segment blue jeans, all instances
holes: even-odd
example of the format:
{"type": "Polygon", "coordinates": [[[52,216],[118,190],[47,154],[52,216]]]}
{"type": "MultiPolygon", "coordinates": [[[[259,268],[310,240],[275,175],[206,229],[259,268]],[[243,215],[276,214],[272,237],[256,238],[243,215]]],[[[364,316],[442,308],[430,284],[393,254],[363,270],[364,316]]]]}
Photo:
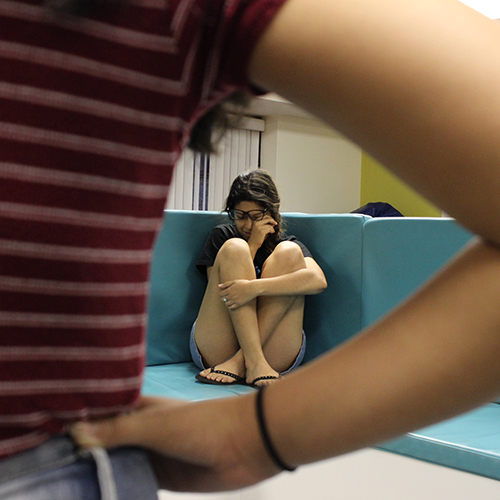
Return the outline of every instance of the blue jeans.
{"type": "Polygon", "coordinates": [[[79,451],[68,436],[57,436],[35,448],[0,461],[0,499],[5,500],[157,500],[158,486],[146,452],[136,448],[120,448],[107,452],[100,448],[87,451],[79,451]]]}

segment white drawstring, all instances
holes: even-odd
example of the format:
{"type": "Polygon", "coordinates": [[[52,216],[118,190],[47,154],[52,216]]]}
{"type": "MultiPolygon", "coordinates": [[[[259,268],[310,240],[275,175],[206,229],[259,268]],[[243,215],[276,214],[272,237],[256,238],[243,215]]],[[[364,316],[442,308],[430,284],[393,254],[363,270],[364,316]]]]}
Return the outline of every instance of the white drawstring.
{"type": "Polygon", "coordinates": [[[96,464],[98,481],[101,494],[101,500],[118,500],[116,488],[111,462],[108,453],[104,448],[98,447],[94,447],[85,451],[91,454],[96,464]]]}

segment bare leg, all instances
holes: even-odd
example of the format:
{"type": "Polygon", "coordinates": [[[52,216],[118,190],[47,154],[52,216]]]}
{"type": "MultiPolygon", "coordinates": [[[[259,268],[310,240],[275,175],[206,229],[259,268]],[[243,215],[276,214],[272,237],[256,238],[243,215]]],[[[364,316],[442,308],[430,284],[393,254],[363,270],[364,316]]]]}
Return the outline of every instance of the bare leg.
{"type": "MultiPolygon", "coordinates": [[[[278,377],[280,371],[286,370],[293,362],[301,346],[304,298],[299,296],[262,297],[230,312],[220,300],[217,284],[233,279],[255,279],[253,263],[246,242],[236,239],[228,241],[219,251],[195,328],[195,338],[199,349],[208,365],[217,365],[217,370],[233,373],[239,376],[246,376],[247,382],[251,382],[256,378],[264,376],[278,377]]],[[[289,273],[306,266],[300,248],[293,243],[286,242],[279,245],[268,259],[263,270],[263,277],[271,277],[289,273]]],[[[204,370],[199,375],[225,383],[234,383],[234,378],[204,370]]],[[[271,384],[272,380],[260,380],[257,385],[271,384]]]]}
{"type": "MultiPolygon", "coordinates": [[[[265,357],[276,372],[282,372],[288,369],[293,363],[300,349],[302,342],[303,314],[304,310],[304,296],[288,295],[281,296],[263,296],[258,299],[258,312],[259,328],[265,357]]],[[[306,266],[302,252],[299,246],[292,242],[281,242],[266,262],[262,274],[262,278],[266,278],[284,275],[302,269],[306,266]]],[[[259,385],[272,383],[272,381],[261,381],[259,385]]]]}
{"type": "MultiPolygon", "coordinates": [[[[259,364],[268,366],[263,354],[256,309],[257,305],[256,299],[233,311],[229,311],[221,301],[218,291],[218,283],[234,279],[255,279],[255,270],[247,243],[243,240],[235,238],[226,242],[218,253],[196,324],[195,331],[195,339],[199,349],[207,364],[212,366],[217,365],[218,370],[226,371],[245,377],[247,365],[253,366],[259,364]]],[[[202,376],[226,383],[234,382],[233,378],[218,374],[210,374],[206,370],[201,372],[202,376]]]]}

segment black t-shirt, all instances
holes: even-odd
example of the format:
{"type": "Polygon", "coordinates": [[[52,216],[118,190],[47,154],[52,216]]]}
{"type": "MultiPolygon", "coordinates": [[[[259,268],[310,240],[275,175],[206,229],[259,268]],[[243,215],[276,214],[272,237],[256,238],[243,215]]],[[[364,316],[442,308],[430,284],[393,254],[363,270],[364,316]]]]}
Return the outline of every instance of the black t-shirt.
{"type": "MultiPolygon", "coordinates": [[[[222,224],[213,228],[203,248],[196,265],[201,272],[206,276],[206,267],[213,267],[218,251],[228,239],[237,237],[241,238],[236,228],[233,224],[222,224]]],[[[260,271],[264,263],[269,256],[271,252],[262,246],[257,252],[254,259],[254,263],[257,273],[257,277],[260,277],[260,271]]],[[[279,242],[286,241],[291,241],[299,245],[303,253],[304,257],[312,257],[312,255],[305,245],[298,240],[295,236],[282,233],[281,237],[279,242]]]]}

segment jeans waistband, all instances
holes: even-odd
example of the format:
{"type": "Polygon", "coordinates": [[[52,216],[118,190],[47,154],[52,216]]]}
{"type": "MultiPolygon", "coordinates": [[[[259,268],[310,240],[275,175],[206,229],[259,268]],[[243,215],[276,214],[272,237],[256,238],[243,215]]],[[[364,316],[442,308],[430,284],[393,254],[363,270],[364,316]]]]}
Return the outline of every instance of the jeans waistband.
{"type": "Polygon", "coordinates": [[[94,448],[87,450],[79,450],[68,435],[61,435],[52,438],[43,444],[0,461],[0,483],[14,480],[24,476],[35,474],[49,469],[60,468],[71,464],[81,459],[94,459],[97,471],[97,477],[101,493],[102,500],[117,500],[116,487],[113,476],[112,468],[108,454],[103,448],[94,448]]]}

